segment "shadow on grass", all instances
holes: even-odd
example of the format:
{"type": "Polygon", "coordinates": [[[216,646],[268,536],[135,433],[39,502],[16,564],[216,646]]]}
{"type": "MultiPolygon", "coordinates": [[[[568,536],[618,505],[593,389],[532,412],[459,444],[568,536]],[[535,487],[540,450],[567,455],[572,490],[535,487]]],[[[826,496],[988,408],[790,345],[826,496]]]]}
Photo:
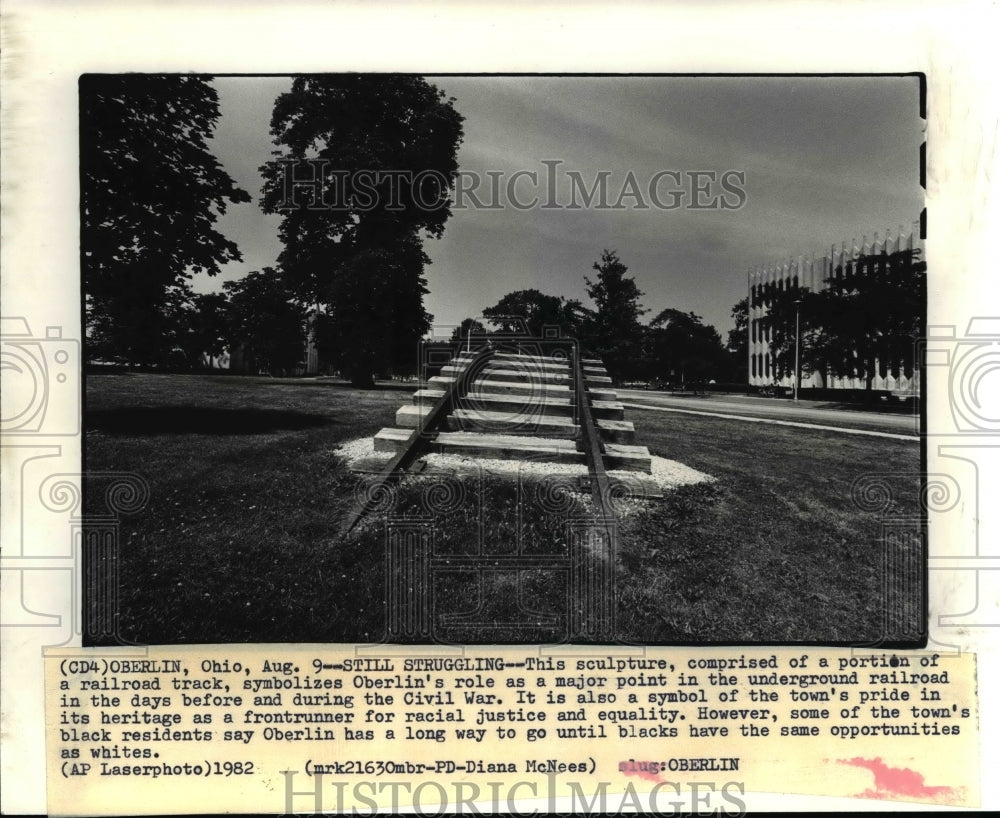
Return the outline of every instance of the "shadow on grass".
{"type": "Polygon", "coordinates": [[[186,406],[177,406],[121,408],[88,410],[83,418],[86,431],[100,431],[112,434],[127,434],[144,435],[177,434],[239,435],[308,429],[335,424],[335,420],[328,416],[270,409],[232,409],[186,406]]]}

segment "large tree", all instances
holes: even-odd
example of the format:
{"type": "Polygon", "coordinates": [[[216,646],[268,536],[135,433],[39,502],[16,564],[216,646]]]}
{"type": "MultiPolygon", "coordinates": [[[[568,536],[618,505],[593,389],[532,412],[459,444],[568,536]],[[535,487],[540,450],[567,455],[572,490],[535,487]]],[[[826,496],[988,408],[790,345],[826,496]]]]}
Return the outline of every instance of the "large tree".
{"type": "Polygon", "coordinates": [[[837,320],[827,306],[825,294],[794,285],[781,287],[768,283],[762,293],[766,310],[760,321],[759,330],[767,342],[773,356],[774,365],[770,376],[777,381],[794,376],[795,364],[796,322],[798,318],[800,372],[804,375],[817,371],[825,377],[830,367],[829,355],[834,344],[831,332],[837,320]]]}
{"type": "Polygon", "coordinates": [[[474,340],[477,344],[487,338],[489,332],[482,322],[473,318],[469,317],[462,320],[459,326],[453,328],[449,341],[454,344],[471,344],[474,340]]]}
{"type": "Polygon", "coordinates": [[[229,299],[229,339],[233,349],[242,345],[244,356],[253,360],[256,368],[277,375],[289,375],[305,356],[307,311],[294,297],[281,275],[270,267],[263,270],[250,272],[242,279],[223,283],[223,287],[229,299]]]}
{"type": "Polygon", "coordinates": [[[324,310],[316,318],[316,342],[323,359],[332,363],[357,386],[368,387],[372,385],[374,374],[412,374],[418,370],[418,341],[430,327],[431,317],[422,307],[423,297],[427,292],[422,272],[428,260],[416,235],[411,235],[385,246],[358,249],[338,266],[337,273],[327,284],[324,310]]]}
{"type": "Polygon", "coordinates": [[[444,93],[420,77],[401,75],[322,75],[296,77],[291,90],[277,98],[271,121],[276,160],[264,165],[263,208],[282,216],[279,234],[284,246],[278,261],[290,285],[304,302],[326,306],[320,345],[325,357],[338,362],[356,385],[371,385],[374,373],[413,365],[418,339],[430,328],[431,317],[422,306],[427,284],[423,274],[429,260],[422,250],[423,237],[440,237],[450,213],[450,194],[457,171],[457,150],[462,138],[462,119],[444,93]]]}
{"type": "Polygon", "coordinates": [[[178,323],[177,345],[184,357],[187,367],[196,369],[205,365],[205,356],[212,358],[220,356],[229,348],[231,331],[230,306],[227,296],[222,293],[195,294],[184,307],[182,319],[178,323]]]}
{"type": "Polygon", "coordinates": [[[80,78],[81,247],[89,356],[149,364],[165,361],[177,343],[178,319],[193,296],[187,284],[194,273],[216,274],[224,263],[242,258],[236,245],[213,227],[229,204],[251,201],[249,195],[238,187],[207,147],[219,115],[218,97],[207,76],[121,74],[115,75],[87,74],[80,78]]]}
{"type": "Polygon", "coordinates": [[[731,316],[734,321],[734,328],[728,332],[727,349],[730,364],[727,380],[749,384],[749,341],[748,337],[749,317],[748,298],[743,298],[734,305],[731,310],[731,316]]]}
{"type": "Polygon", "coordinates": [[[664,309],[652,320],[646,333],[646,354],[644,358],[648,369],[646,374],[650,379],[667,380],[681,385],[700,382],[720,377],[728,365],[727,355],[719,334],[713,326],[704,324],[701,317],[691,312],[685,313],[675,309],[664,309]]]}
{"type": "Polygon", "coordinates": [[[589,311],[578,300],[545,294],[535,289],[510,292],[493,306],[483,310],[483,314],[499,333],[527,334],[536,338],[543,338],[547,327],[559,329],[564,337],[579,338],[591,316],[589,311]]]}
{"type": "Polygon", "coordinates": [[[820,294],[821,320],[829,336],[824,341],[831,371],[836,375],[848,376],[856,372],[864,378],[866,391],[871,395],[875,376],[912,376],[917,364],[917,344],[924,334],[926,319],[926,264],[920,259],[920,250],[902,250],[897,252],[863,256],[829,280],[829,288],[820,294]]]}
{"type": "Polygon", "coordinates": [[[627,275],[627,267],[613,250],[604,249],[599,260],[592,265],[597,274],[594,280],[585,277],[588,294],[595,304],[594,318],[590,337],[587,344],[589,351],[603,360],[610,375],[617,380],[628,379],[636,375],[643,333],[639,319],[647,310],[642,307],[639,300],[643,294],[639,289],[633,277],[627,275]]]}

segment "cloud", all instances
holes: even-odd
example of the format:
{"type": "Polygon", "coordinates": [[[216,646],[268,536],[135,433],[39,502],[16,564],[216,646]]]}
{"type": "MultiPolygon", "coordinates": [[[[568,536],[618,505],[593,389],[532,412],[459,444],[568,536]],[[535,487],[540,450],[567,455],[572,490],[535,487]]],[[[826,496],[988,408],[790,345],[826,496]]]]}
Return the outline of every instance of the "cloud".
{"type": "MultiPolygon", "coordinates": [[[[724,333],[730,326],[729,308],[745,293],[747,268],[801,254],[820,253],[831,244],[914,222],[922,206],[922,192],[917,183],[919,146],[923,136],[916,77],[432,77],[428,79],[455,98],[455,107],[465,118],[465,138],[458,155],[462,171],[475,173],[535,171],[544,187],[545,160],[562,160],[558,172],[575,171],[590,183],[601,170],[610,172],[609,188],[615,197],[630,170],[642,186],[657,170],[745,171],[746,204],[738,210],[514,210],[455,210],[440,241],[428,241],[430,294],[426,305],[440,323],[456,324],[513,290],[530,287],[570,297],[585,298],[583,278],[604,247],[616,248],[646,294],[646,304],[657,311],[669,306],[697,312],[724,333]]],[[[274,97],[291,83],[288,78],[218,78],[223,113],[214,148],[234,177],[256,197],[261,183],[256,171],[271,149],[268,127],[274,97]]],[[[243,271],[274,263],[277,252],[276,222],[263,219],[253,204],[227,215],[221,227],[244,248],[245,262],[232,268],[243,271]]],[[[517,191],[531,193],[532,184],[522,178],[517,191]]]]}

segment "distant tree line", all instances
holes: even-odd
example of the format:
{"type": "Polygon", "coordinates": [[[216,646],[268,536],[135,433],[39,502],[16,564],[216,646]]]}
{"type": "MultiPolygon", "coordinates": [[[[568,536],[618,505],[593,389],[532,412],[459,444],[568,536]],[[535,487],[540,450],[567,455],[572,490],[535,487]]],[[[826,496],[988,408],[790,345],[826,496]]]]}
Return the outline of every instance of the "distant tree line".
{"type": "Polygon", "coordinates": [[[640,302],[643,294],[615,250],[605,249],[593,266],[595,277],[583,277],[592,306],[587,306],[577,300],[543,293],[534,289],[511,292],[481,312],[482,320],[467,317],[452,333],[452,342],[474,344],[521,328],[536,337],[542,337],[546,328],[558,328],[562,336],[577,339],[584,353],[602,359],[615,382],[645,381],[679,386],[737,379],[745,369],[746,341],[741,345],[743,358],[723,345],[720,334],[694,313],[668,308],[661,311],[645,325],[641,319],[648,311],[640,302]]]}
{"type": "MultiPolygon", "coordinates": [[[[640,318],[648,311],[640,304],[641,292],[614,250],[605,250],[594,266],[596,277],[584,279],[593,306],[533,290],[514,291],[481,312],[485,323],[468,317],[452,334],[453,342],[474,342],[512,329],[518,316],[531,332],[540,336],[545,326],[558,326],[565,336],[579,339],[585,352],[602,359],[616,382],[642,381],[674,385],[700,384],[710,380],[743,385],[749,384],[749,301],[744,297],[730,310],[734,324],[724,344],[718,331],[692,312],[665,308],[644,325],[640,318]]],[[[912,377],[917,366],[918,342],[923,336],[926,311],[926,268],[918,249],[860,256],[847,265],[834,267],[824,289],[815,291],[796,286],[763,285],[757,297],[767,310],[755,329],[771,348],[774,383],[794,375],[796,313],[799,320],[799,366],[803,378],[818,372],[825,387],[831,377],[862,378],[869,393],[876,376],[912,377]]]]}

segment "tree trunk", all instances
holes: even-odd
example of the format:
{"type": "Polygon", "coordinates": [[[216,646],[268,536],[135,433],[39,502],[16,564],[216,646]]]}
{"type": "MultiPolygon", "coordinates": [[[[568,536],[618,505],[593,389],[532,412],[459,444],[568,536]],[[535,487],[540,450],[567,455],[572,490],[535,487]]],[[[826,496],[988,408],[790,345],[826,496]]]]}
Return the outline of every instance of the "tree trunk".
{"type": "Polygon", "coordinates": [[[864,404],[869,405],[873,403],[874,397],[873,387],[874,375],[874,371],[870,365],[866,374],[866,381],[864,399],[864,404]]]}

